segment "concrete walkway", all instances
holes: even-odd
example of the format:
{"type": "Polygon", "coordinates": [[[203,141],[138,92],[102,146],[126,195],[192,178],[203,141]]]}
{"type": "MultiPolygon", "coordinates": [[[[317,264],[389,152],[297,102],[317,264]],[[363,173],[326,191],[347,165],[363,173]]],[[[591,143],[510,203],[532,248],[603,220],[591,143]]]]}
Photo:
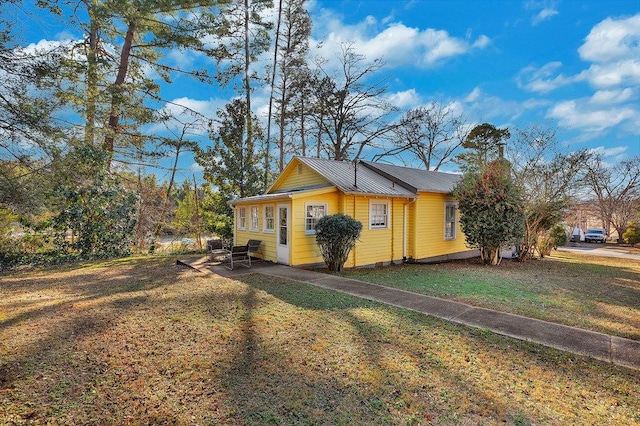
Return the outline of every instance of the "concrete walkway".
{"type": "Polygon", "coordinates": [[[576,252],[588,255],[619,258],[640,262],[640,254],[635,254],[631,253],[623,247],[602,245],[602,247],[599,245],[583,243],[574,243],[576,245],[559,247],[557,250],[561,251],[576,252]]]}
{"type": "Polygon", "coordinates": [[[332,275],[269,263],[255,263],[250,269],[241,267],[231,271],[223,266],[207,263],[207,257],[203,259],[179,261],[199,271],[231,278],[250,273],[257,273],[289,279],[348,294],[354,296],[422,313],[460,324],[490,330],[498,334],[543,345],[627,367],[640,370],[640,341],[589,331],[577,328],[473,306],[461,303],[332,275]]]}

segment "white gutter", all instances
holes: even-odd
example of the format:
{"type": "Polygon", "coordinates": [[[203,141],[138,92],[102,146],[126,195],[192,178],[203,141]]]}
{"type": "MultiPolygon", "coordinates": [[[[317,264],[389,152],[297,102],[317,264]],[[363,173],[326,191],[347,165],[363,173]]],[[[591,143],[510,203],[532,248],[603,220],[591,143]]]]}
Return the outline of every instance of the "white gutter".
{"type": "Polygon", "coordinates": [[[407,235],[407,207],[417,201],[417,197],[414,197],[413,200],[403,205],[403,217],[404,215],[403,222],[403,261],[406,261],[407,255],[407,242],[408,240],[407,235]]]}

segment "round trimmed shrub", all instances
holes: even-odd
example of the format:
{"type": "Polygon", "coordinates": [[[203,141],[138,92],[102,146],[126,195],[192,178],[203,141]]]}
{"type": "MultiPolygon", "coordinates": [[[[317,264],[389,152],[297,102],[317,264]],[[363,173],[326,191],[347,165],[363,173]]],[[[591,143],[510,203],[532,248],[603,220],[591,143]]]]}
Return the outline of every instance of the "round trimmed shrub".
{"type": "Polygon", "coordinates": [[[349,254],[359,237],[362,229],[362,223],[347,215],[339,213],[322,217],[316,224],[316,241],[319,247],[324,260],[329,270],[338,272],[342,271],[343,266],[347,259],[349,254]]]}

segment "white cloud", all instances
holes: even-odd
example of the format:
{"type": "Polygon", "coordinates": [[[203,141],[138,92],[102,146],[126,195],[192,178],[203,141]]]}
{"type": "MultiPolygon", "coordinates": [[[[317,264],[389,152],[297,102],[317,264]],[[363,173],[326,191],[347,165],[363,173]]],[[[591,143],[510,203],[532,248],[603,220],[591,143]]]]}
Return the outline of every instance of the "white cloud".
{"type": "Polygon", "coordinates": [[[629,59],[603,64],[594,64],[588,69],[582,72],[578,77],[588,81],[593,87],[609,87],[623,85],[635,85],[640,84],[640,59],[630,58],[629,59]]]}
{"type": "Polygon", "coordinates": [[[479,119],[481,121],[490,121],[498,119],[509,121],[517,120],[521,116],[530,109],[539,107],[539,104],[531,105],[526,102],[521,102],[504,99],[484,92],[476,86],[462,101],[464,108],[464,113],[469,116],[479,119]]]}
{"type": "Polygon", "coordinates": [[[614,104],[623,103],[629,100],[633,97],[633,90],[630,88],[626,88],[622,90],[600,90],[594,93],[594,94],[589,101],[589,103],[596,104],[614,104]]]}
{"type": "Polygon", "coordinates": [[[194,162],[188,168],[190,172],[195,173],[201,173],[204,169],[204,167],[199,164],[200,163],[194,162]]]}
{"type": "Polygon", "coordinates": [[[547,93],[564,86],[577,82],[585,81],[595,88],[613,88],[621,86],[631,86],[640,84],[640,13],[632,17],[619,19],[608,18],[593,27],[578,52],[582,59],[592,63],[589,67],[573,76],[567,76],[561,73],[562,63],[558,62],[550,62],[539,68],[532,66],[522,69],[516,77],[518,87],[528,91],[543,93],[547,93]]]}
{"type": "Polygon", "coordinates": [[[320,45],[319,52],[321,56],[330,60],[334,60],[336,46],[352,42],[358,53],[363,54],[369,61],[381,57],[389,67],[408,65],[424,67],[433,67],[450,58],[468,53],[475,49],[484,49],[492,42],[486,35],[481,35],[474,40],[470,40],[450,35],[447,31],[430,28],[424,29],[409,27],[401,23],[390,23],[381,29],[381,23],[371,17],[367,17],[362,21],[352,25],[345,25],[339,17],[328,11],[324,10],[315,17],[314,27],[319,29],[318,39],[324,41],[320,43],[309,43],[313,45],[320,45]]]}
{"type": "Polygon", "coordinates": [[[207,100],[200,100],[184,97],[177,98],[166,104],[163,109],[175,115],[185,115],[191,113],[187,110],[191,110],[207,117],[211,117],[215,116],[215,112],[222,106],[224,105],[225,100],[215,99],[211,98],[207,100]]]}
{"type": "Polygon", "coordinates": [[[554,16],[558,14],[558,10],[551,8],[543,8],[539,13],[532,18],[532,25],[537,25],[542,22],[550,19],[554,16]]]}
{"type": "Polygon", "coordinates": [[[532,92],[543,93],[547,93],[573,82],[582,77],[572,77],[561,74],[556,74],[558,70],[562,67],[562,63],[558,61],[550,62],[539,68],[532,66],[525,67],[520,71],[516,77],[516,82],[519,88],[532,92]]]}
{"type": "Polygon", "coordinates": [[[599,134],[624,123],[628,121],[638,120],[640,116],[637,110],[627,106],[613,107],[605,107],[601,105],[594,106],[586,100],[572,100],[559,102],[548,111],[547,116],[557,120],[561,126],[571,129],[577,129],[587,133],[594,133],[599,134]]]}
{"type": "Polygon", "coordinates": [[[470,45],[466,40],[452,37],[450,37],[447,31],[441,30],[428,29],[421,33],[419,38],[420,44],[424,49],[423,58],[426,65],[434,65],[441,60],[466,53],[470,49],[470,45]]]}
{"type": "Polygon", "coordinates": [[[628,146],[615,146],[607,147],[603,146],[599,146],[594,148],[589,149],[588,152],[600,155],[603,159],[603,165],[608,168],[610,168],[622,161],[628,160],[631,155],[630,155],[628,146]]]}
{"type": "Polygon", "coordinates": [[[482,49],[486,48],[491,42],[491,40],[488,36],[484,35],[481,35],[472,45],[472,47],[482,49]]]}
{"type": "Polygon", "coordinates": [[[600,63],[629,58],[638,58],[640,54],[640,13],[628,18],[618,19],[608,18],[593,27],[591,31],[586,38],[584,43],[578,50],[580,56],[583,60],[600,63]]]}
{"type": "Polygon", "coordinates": [[[397,92],[393,93],[388,96],[386,100],[396,107],[401,108],[410,108],[420,103],[420,96],[415,89],[411,89],[405,91],[397,92]]]}
{"type": "Polygon", "coordinates": [[[223,99],[217,99],[211,98],[207,100],[200,100],[184,97],[174,99],[168,102],[161,108],[160,113],[165,114],[172,118],[164,123],[156,123],[150,126],[148,131],[160,134],[168,132],[179,135],[187,125],[187,134],[193,136],[203,135],[207,133],[207,129],[208,119],[215,117],[217,110],[223,107],[227,101],[223,99]]]}
{"type": "Polygon", "coordinates": [[[472,92],[465,98],[465,102],[473,102],[477,101],[480,97],[482,93],[481,89],[477,87],[475,88],[474,88],[472,92]]]}

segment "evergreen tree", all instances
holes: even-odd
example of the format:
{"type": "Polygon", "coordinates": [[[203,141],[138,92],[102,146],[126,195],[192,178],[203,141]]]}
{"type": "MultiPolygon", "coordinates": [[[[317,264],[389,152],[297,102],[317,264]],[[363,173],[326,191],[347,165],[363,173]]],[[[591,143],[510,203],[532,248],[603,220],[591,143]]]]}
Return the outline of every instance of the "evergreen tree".
{"type": "Polygon", "coordinates": [[[457,200],[460,213],[460,222],[468,245],[479,250],[481,259],[487,264],[496,265],[500,263],[500,251],[503,246],[520,244],[524,233],[524,222],[525,216],[523,199],[519,187],[514,184],[504,163],[499,161],[489,162],[483,170],[467,172],[460,183],[455,188],[454,195],[457,200]]]}
{"type": "Polygon", "coordinates": [[[467,150],[457,156],[457,160],[462,170],[480,170],[490,163],[490,162],[503,159],[503,149],[505,144],[505,140],[510,138],[510,131],[506,128],[500,129],[489,123],[484,123],[473,128],[467,136],[462,145],[467,150]]]}
{"type": "Polygon", "coordinates": [[[244,127],[245,145],[254,145],[255,141],[264,139],[252,110],[252,93],[256,86],[266,82],[265,76],[261,76],[251,65],[257,61],[259,56],[270,48],[269,32],[272,27],[271,23],[265,21],[263,17],[265,9],[273,7],[272,0],[229,0],[222,8],[219,23],[217,27],[218,47],[213,50],[218,66],[217,81],[224,86],[233,83],[237,92],[243,94],[245,107],[248,112],[244,117],[245,123],[244,127]]]}
{"type": "Polygon", "coordinates": [[[208,147],[204,150],[199,147],[196,151],[196,160],[204,169],[204,177],[219,189],[221,193],[232,198],[249,196],[261,193],[264,189],[264,184],[262,170],[262,154],[257,147],[257,141],[262,137],[261,128],[254,128],[252,139],[247,139],[247,122],[246,117],[249,113],[246,103],[240,99],[236,99],[227,105],[225,109],[218,112],[219,123],[217,129],[211,128],[210,137],[214,142],[213,147],[208,147]]]}
{"type": "Polygon", "coordinates": [[[304,110],[304,102],[310,91],[310,80],[306,57],[309,48],[308,41],[311,30],[311,20],[304,1],[294,1],[290,0],[280,4],[283,8],[281,21],[279,25],[276,65],[277,74],[273,89],[277,111],[276,120],[279,126],[278,149],[278,168],[280,172],[284,169],[286,150],[285,137],[287,133],[297,136],[301,146],[297,151],[303,155],[306,155],[304,114],[299,113],[304,110]],[[299,118],[298,128],[292,128],[294,121],[299,118]]]}

